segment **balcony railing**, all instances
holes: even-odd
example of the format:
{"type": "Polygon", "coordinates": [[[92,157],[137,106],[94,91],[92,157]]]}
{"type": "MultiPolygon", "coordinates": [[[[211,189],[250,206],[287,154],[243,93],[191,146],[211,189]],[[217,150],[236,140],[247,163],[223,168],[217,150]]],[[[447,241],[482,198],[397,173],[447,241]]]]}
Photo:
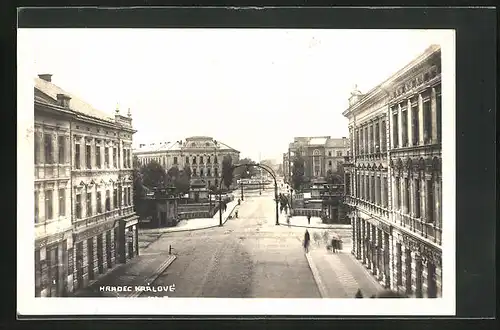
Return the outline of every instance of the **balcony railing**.
{"type": "Polygon", "coordinates": [[[135,212],[133,206],[127,206],[120,209],[116,209],[102,213],[94,215],[90,217],[78,220],[74,222],[75,229],[86,227],[114,218],[121,216],[132,214],[135,212]]]}
{"type": "Polygon", "coordinates": [[[442,241],[442,228],[436,227],[434,223],[430,223],[426,222],[420,218],[416,218],[412,216],[407,214],[403,214],[396,210],[393,214],[393,221],[398,225],[416,234],[437,244],[441,245],[442,241]]]}

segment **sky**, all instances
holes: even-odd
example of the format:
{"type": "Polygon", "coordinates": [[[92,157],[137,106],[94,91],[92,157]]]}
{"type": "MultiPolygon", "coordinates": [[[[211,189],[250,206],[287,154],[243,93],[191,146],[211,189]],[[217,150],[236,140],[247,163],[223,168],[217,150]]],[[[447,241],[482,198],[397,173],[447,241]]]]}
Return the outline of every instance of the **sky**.
{"type": "Polygon", "coordinates": [[[296,136],[328,136],[340,138],[348,135],[348,120],[341,113],[348,108],[348,98],[355,85],[364,94],[410,62],[432,44],[439,44],[450,35],[441,30],[356,30],[214,29],[31,29],[23,33],[23,42],[34,76],[44,73],[53,74],[52,82],[112,116],[117,105],[124,115],[130,107],[135,130],[134,144],[175,141],[191,136],[210,136],[240,151],[240,158],[282,160],[282,155],[296,136]]]}

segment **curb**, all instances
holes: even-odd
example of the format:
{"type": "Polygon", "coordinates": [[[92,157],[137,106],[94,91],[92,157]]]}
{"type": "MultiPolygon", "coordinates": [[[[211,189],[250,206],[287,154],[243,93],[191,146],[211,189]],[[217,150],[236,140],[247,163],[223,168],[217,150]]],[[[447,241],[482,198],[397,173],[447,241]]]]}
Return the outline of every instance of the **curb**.
{"type": "MultiPolygon", "coordinates": [[[[167,260],[158,267],[151,277],[150,277],[146,280],[146,284],[152,284],[160,275],[163,271],[168,268],[173,261],[175,261],[177,257],[175,255],[171,255],[167,260]]],[[[131,298],[138,297],[144,292],[142,291],[136,291],[138,292],[134,292],[131,294],[126,296],[126,298],[131,298]]]]}
{"type": "Polygon", "coordinates": [[[321,277],[314,263],[308,253],[305,253],[305,256],[314,279],[318,288],[321,298],[326,298],[328,297],[327,292],[327,290],[321,279],[321,277]]]}
{"type": "MultiPolygon", "coordinates": [[[[157,234],[161,236],[168,233],[174,233],[181,232],[194,231],[208,229],[213,228],[220,227],[220,225],[210,225],[210,226],[194,228],[186,229],[175,230],[171,230],[152,232],[146,232],[146,234],[157,234]]],[[[234,210],[236,208],[237,204],[235,204],[231,210],[229,214],[231,214],[234,210]]],[[[223,219],[223,225],[227,222],[228,218],[227,216],[226,219],[223,219]]]]}
{"type": "Polygon", "coordinates": [[[290,224],[279,222],[279,225],[294,227],[310,228],[317,229],[343,229],[345,228],[329,227],[318,227],[314,226],[296,225],[290,224]]]}

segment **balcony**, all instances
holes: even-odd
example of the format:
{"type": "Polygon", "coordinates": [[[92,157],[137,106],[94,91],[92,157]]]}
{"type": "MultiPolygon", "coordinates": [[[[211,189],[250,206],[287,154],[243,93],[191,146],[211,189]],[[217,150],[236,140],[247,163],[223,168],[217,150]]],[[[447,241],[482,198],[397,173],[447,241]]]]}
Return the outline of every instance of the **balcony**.
{"type": "Polygon", "coordinates": [[[437,227],[436,227],[434,223],[428,223],[420,218],[416,218],[412,216],[407,214],[403,214],[398,211],[393,211],[393,221],[398,225],[403,228],[428,240],[436,244],[441,245],[442,241],[442,229],[437,227]]]}
{"type": "Polygon", "coordinates": [[[345,196],[344,203],[350,206],[371,214],[388,219],[389,217],[389,210],[386,208],[377,204],[360,199],[357,198],[353,196],[345,196]]]}

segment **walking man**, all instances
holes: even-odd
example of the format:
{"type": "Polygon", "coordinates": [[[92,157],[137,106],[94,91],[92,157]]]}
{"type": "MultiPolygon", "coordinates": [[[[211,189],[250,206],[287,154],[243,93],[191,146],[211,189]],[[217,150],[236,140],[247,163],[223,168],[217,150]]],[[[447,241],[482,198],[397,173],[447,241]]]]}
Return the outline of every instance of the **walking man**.
{"type": "Polygon", "coordinates": [[[308,225],[310,225],[311,215],[308,215],[308,217],[307,215],[308,225]]]}
{"type": "Polygon", "coordinates": [[[310,241],[310,235],[307,229],[306,229],[304,237],[304,245],[305,253],[308,253],[310,241]]]}

